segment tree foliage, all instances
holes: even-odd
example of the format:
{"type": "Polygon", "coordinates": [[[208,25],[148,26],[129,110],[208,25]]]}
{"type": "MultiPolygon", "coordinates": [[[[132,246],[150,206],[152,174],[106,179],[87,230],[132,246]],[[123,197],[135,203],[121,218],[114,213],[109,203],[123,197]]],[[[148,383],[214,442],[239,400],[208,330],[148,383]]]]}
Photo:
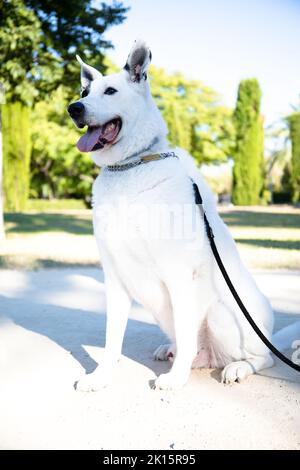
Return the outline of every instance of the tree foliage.
{"type": "Polygon", "coordinates": [[[35,97],[37,97],[39,93],[35,82],[38,76],[42,73],[41,64],[39,69],[36,58],[40,55],[41,51],[40,38],[40,23],[33,11],[25,7],[23,0],[2,0],[1,4],[0,27],[0,79],[3,84],[7,102],[17,101],[30,105],[35,97]]]}
{"type": "Polygon", "coordinates": [[[91,0],[0,0],[1,9],[0,22],[0,72],[1,80],[4,84],[6,95],[8,101],[20,101],[29,105],[34,101],[41,99],[63,82],[71,94],[77,82],[76,66],[73,60],[76,53],[83,54],[99,68],[103,70],[103,52],[113,45],[103,38],[103,34],[109,26],[120,23],[124,20],[127,9],[119,2],[114,2],[111,6],[101,2],[96,8],[91,0]]]}
{"type": "Polygon", "coordinates": [[[265,157],[266,175],[267,183],[270,189],[272,202],[290,202],[292,193],[290,180],[290,171],[291,149],[289,138],[289,129],[287,119],[281,119],[274,122],[265,129],[265,139],[266,143],[265,148],[265,157]]]}
{"type": "Polygon", "coordinates": [[[264,186],[263,127],[262,118],[260,114],[260,107],[261,93],[258,81],[255,79],[248,79],[240,82],[236,107],[234,113],[233,120],[236,132],[236,136],[234,154],[233,183],[232,199],[234,204],[239,205],[254,205],[260,203],[264,186]]]}
{"type": "Polygon", "coordinates": [[[292,144],[292,154],[290,172],[290,178],[292,190],[292,202],[300,202],[300,112],[294,112],[288,119],[289,126],[290,132],[290,136],[292,144]]]}
{"type": "Polygon", "coordinates": [[[198,163],[209,162],[223,162],[227,160],[231,152],[233,133],[231,110],[220,104],[220,98],[217,93],[199,81],[188,79],[179,73],[167,74],[165,70],[151,66],[150,71],[151,86],[153,95],[165,119],[169,129],[169,140],[172,145],[182,147],[191,152],[198,163]]]}
{"type": "MultiPolygon", "coordinates": [[[[92,0],[0,0],[0,81],[4,88],[7,103],[7,107],[3,116],[4,138],[4,190],[13,191],[10,182],[16,180],[16,188],[24,188],[24,198],[20,199],[19,193],[13,199],[10,193],[6,195],[6,206],[13,210],[19,210],[24,207],[29,181],[25,182],[25,178],[29,176],[29,160],[26,151],[20,148],[19,142],[29,130],[26,121],[29,111],[25,111],[24,105],[30,106],[34,103],[44,99],[46,106],[48,97],[60,84],[64,83],[64,95],[74,96],[74,90],[78,89],[78,79],[77,66],[74,60],[75,53],[84,54],[92,64],[103,70],[103,53],[112,44],[102,37],[108,26],[120,23],[124,20],[127,9],[119,2],[95,4],[92,0]],[[22,126],[15,126],[12,131],[9,126],[16,118],[16,114],[10,114],[20,112],[22,126]],[[14,148],[10,145],[13,131],[16,141],[14,148]],[[25,151],[26,157],[23,161],[23,172],[18,172],[25,151]],[[17,107],[9,105],[13,103],[20,103],[17,107]]],[[[51,145],[65,147],[61,138],[69,127],[63,127],[53,140],[51,145]]],[[[55,126],[55,121],[48,127],[55,126]]],[[[50,144],[47,149],[51,153],[50,144]]]]}

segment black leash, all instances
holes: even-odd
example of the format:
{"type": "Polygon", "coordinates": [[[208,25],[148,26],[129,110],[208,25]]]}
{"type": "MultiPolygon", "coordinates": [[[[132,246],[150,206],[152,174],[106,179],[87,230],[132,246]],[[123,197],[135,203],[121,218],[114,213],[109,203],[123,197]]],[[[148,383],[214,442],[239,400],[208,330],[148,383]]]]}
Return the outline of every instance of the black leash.
{"type": "Polygon", "coordinates": [[[300,372],[300,365],[298,365],[293,362],[279,351],[266,337],[261,331],[252,318],[235,289],[225,268],[218,251],[214,240],[214,236],[212,228],[209,223],[202,202],[202,198],[200,194],[198,186],[193,182],[193,186],[196,206],[197,205],[202,207],[204,222],[206,231],[210,244],[213,253],[219,268],[225,280],[230,291],[241,310],[244,315],[254,330],[266,346],[282,361],[292,368],[299,372],[300,372]]]}

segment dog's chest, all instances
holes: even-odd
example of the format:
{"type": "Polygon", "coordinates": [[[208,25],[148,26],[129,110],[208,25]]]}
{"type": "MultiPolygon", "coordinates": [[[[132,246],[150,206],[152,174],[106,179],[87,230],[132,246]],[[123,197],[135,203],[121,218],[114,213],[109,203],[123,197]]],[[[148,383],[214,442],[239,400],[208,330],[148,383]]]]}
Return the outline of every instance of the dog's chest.
{"type": "MultiPolygon", "coordinates": [[[[146,168],[131,169],[123,172],[103,172],[94,183],[93,192],[93,216],[94,230],[100,251],[100,256],[108,254],[109,263],[113,263],[120,277],[137,300],[140,294],[147,297],[147,291],[150,298],[156,290],[158,299],[163,279],[163,264],[168,265],[168,256],[174,256],[175,247],[172,255],[172,243],[161,236],[161,222],[167,218],[166,209],[175,204],[183,205],[192,201],[190,181],[182,170],[179,162],[166,161],[152,164],[142,165],[146,168]]],[[[176,257],[178,255],[176,245],[176,257]]]]}
{"type": "Polygon", "coordinates": [[[96,180],[93,187],[93,214],[94,230],[97,238],[101,239],[107,245],[115,244],[117,239],[119,244],[126,245],[130,242],[130,246],[135,246],[135,252],[139,242],[161,238],[159,233],[154,232],[159,230],[158,222],[164,215],[169,208],[191,202],[191,185],[181,167],[180,163],[176,161],[164,161],[144,165],[121,172],[104,171],[96,180]]]}
{"type": "Polygon", "coordinates": [[[110,172],[105,172],[98,177],[94,184],[93,191],[93,213],[94,231],[97,239],[101,239],[103,244],[111,250],[116,250],[118,244],[123,250],[137,253],[140,242],[148,238],[146,231],[152,215],[152,223],[156,223],[153,219],[153,214],[150,213],[155,204],[159,207],[163,202],[165,188],[161,188],[160,182],[163,178],[151,178],[143,172],[132,169],[127,171],[114,173],[110,172]],[[134,251],[130,249],[134,247],[134,251]]]}

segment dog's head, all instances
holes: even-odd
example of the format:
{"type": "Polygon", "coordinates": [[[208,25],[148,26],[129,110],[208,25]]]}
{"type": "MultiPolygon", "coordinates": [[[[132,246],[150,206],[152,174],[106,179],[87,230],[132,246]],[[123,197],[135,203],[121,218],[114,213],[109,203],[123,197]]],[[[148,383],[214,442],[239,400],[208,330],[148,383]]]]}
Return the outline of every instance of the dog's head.
{"type": "Polygon", "coordinates": [[[151,96],[147,75],[147,70],[151,60],[151,52],[143,41],[136,41],[130,52],[124,69],[118,73],[104,76],[94,68],[86,64],[77,55],[77,58],[81,65],[81,99],[73,103],[68,108],[68,112],[79,129],[87,126],[87,132],[78,140],[77,147],[82,152],[92,152],[93,160],[100,166],[115,163],[124,159],[135,153],[141,152],[149,146],[156,139],[164,138],[167,132],[165,124],[151,96]]]}

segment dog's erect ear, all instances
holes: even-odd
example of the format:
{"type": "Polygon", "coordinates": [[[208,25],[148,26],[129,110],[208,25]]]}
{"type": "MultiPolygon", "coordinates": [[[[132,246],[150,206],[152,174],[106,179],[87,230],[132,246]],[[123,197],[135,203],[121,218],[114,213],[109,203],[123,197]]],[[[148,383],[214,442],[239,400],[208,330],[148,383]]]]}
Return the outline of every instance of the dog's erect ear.
{"type": "Polygon", "coordinates": [[[131,81],[139,83],[139,82],[147,79],[147,70],[149,65],[151,61],[152,55],[150,50],[147,46],[145,42],[141,40],[136,40],[129,54],[126,64],[124,68],[128,73],[131,81]]]}
{"type": "Polygon", "coordinates": [[[102,77],[102,75],[99,71],[83,62],[79,55],[76,55],[76,59],[77,59],[81,66],[81,84],[83,88],[85,88],[89,86],[90,82],[96,79],[97,78],[102,77]]]}

